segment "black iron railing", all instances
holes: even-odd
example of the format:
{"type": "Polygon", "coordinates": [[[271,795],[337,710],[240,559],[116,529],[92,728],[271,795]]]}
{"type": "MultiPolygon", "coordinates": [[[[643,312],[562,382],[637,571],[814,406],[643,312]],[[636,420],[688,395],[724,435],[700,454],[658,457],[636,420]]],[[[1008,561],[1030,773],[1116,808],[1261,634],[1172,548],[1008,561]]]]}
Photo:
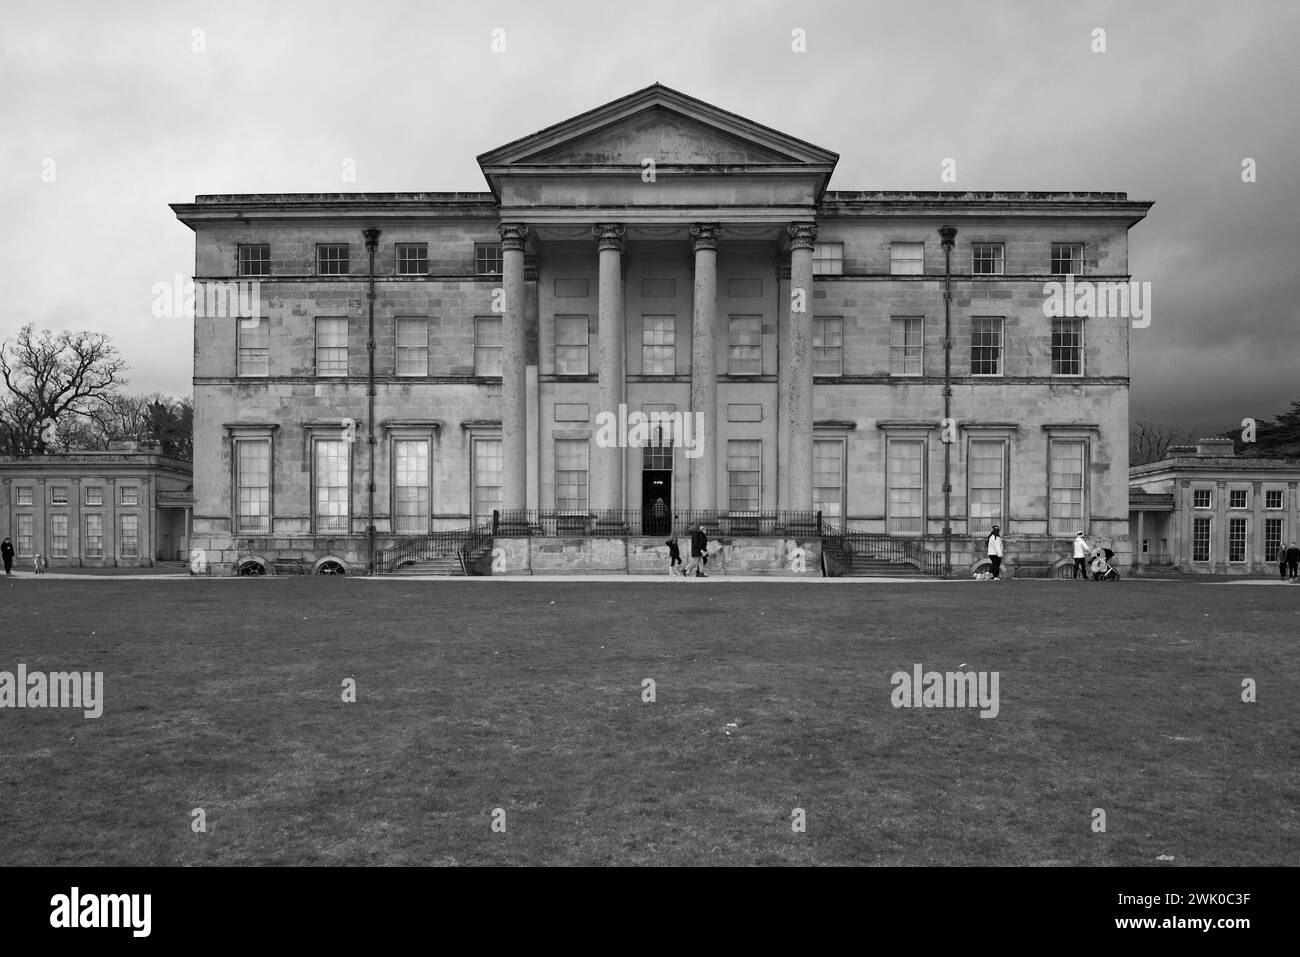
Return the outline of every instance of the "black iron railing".
{"type": "Polygon", "coordinates": [[[470,530],[471,534],[457,552],[462,573],[468,577],[471,573],[471,567],[480,555],[491,550],[493,538],[490,524],[485,524],[470,530]]]}
{"type": "Polygon", "coordinates": [[[466,545],[485,535],[490,538],[490,526],[482,526],[437,532],[401,540],[388,548],[377,552],[375,556],[375,574],[382,574],[392,571],[406,563],[445,558],[456,559],[464,568],[465,562],[462,552],[466,545]]]}
{"type": "Polygon", "coordinates": [[[824,523],[823,542],[823,552],[850,568],[855,558],[914,565],[921,573],[938,576],[943,574],[943,555],[926,549],[919,541],[875,533],[847,530],[829,523],[824,523]]]}
{"type": "Polygon", "coordinates": [[[576,511],[554,510],[494,510],[491,528],[492,534],[501,537],[565,536],[602,538],[670,536],[685,537],[692,525],[699,524],[707,535],[770,537],[797,536],[819,537],[822,533],[821,513],[817,511],[768,510],[740,511],[716,510],[685,510],[661,511],[647,509],[576,511]]]}

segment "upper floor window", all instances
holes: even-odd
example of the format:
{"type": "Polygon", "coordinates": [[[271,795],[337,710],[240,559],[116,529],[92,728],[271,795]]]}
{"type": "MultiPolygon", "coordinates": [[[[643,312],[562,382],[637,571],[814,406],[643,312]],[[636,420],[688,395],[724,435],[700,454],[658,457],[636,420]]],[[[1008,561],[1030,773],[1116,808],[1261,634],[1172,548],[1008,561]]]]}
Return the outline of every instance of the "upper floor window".
{"type": "Polygon", "coordinates": [[[103,487],[99,486],[88,486],[85,490],[85,504],[89,506],[98,506],[103,504],[103,487]]]}
{"type": "Polygon", "coordinates": [[[56,505],[65,505],[69,503],[68,488],[56,486],[51,488],[51,504],[56,505]]]}
{"type": "Polygon", "coordinates": [[[348,320],[344,318],[317,318],[316,323],[316,376],[346,376],[348,372],[348,320]]]}
{"type": "Polygon", "coordinates": [[[502,352],[502,323],[500,317],[475,317],[474,374],[478,376],[503,376],[502,352]]]}
{"type": "Polygon", "coordinates": [[[500,243],[475,243],[475,275],[501,275],[503,271],[502,247],[500,243]]]}
{"type": "Polygon", "coordinates": [[[33,491],[31,487],[19,487],[17,490],[17,505],[33,505],[33,491]]]}
{"type": "Polygon", "coordinates": [[[140,504],[139,499],[139,486],[122,486],[120,492],[120,504],[124,506],[137,506],[140,504]]]}
{"type": "Polygon", "coordinates": [[[349,244],[317,244],[317,274],[324,276],[349,275],[349,244]]]}
{"type": "Polygon", "coordinates": [[[243,276],[270,276],[270,244],[239,244],[238,249],[238,275],[243,276]]]}
{"type": "Polygon", "coordinates": [[[1248,492],[1244,489],[1235,489],[1228,491],[1230,496],[1229,507],[1233,509],[1244,509],[1248,507],[1248,492]]]}
{"type": "Polygon", "coordinates": [[[1283,494],[1282,490],[1266,490],[1265,495],[1265,509],[1279,509],[1283,508],[1283,494]]]}
{"type": "Polygon", "coordinates": [[[1193,491],[1193,508],[1200,509],[1208,509],[1212,507],[1211,489],[1197,489],[1193,491]]]}
{"type": "Polygon", "coordinates": [[[399,376],[428,376],[428,321],[424,318],[398,318],[396,322],[395,335],[395,373],[399,376]]]}
{"type": "Polygon", "coordinates": [[[729,343],[727,374],[737,375],[756,374],[761,373],[761,316],[730,316],[728,325],[729,343]]]}
{"type": "Polygon", "coordinates": [[[264,377],[269,375],[269,319],[265,317],[255,319],[240,319],[237,323],[236,333],[237,347],[237,377],[264,377]]]}
{"type": "Polygon", "coordinates": [[[971,376],[997,376],[1002,374],[1003,319],[999,317],[974,317],[972,321],[971,344],[971,376]]]}
{"type": "Polygon", "coordinates": [[[428,271],[428,260],[427,243],[397,243],[396,248],[396,258],[397,274],[411,276],[426,275],[428,271]]]}
{"type": "Polygon", "coordinates": [[[921,275],[924,271],[924,243],[911,243],[895,242],[890,245],[890,272],[894,275],[921,275]]]}
{"type": "Polygon", "coordinates": [[[555,370],[557,375],[587,375],[589,371],[589,320],[587,315],[557,315],[555,321],[556,325],[555,346],[555,370]]]}
{"type": "Polygon", "coordinates": [[[1004,275],[1004,243],[973,243],[972,248],[972,271],[974,275],[1004,275]]]}
{"type": "Polygon", "coordinates": [[[842,317],[814,317],[813,328],[813,375],[818,376],[841,376],[843,371],[842,317]]]}
{"type": "Polygon", "coordinates": [[[1082,376],[1082,339],[1083,321],[1079,318],[1054,318],[1052,322],[1051,343],[1051,374],[1055,376],[1082,376]]]}
{"type": "Polygon", "coordinates": [[[890,374],[894,376],[918,376],[923,374],[923,317],[891,317],[890,359],[890,374]]]}
{"type": "Polygon", "coordinates": [[[1083,273],[1083,243],[1051,243],[1051,273],[1058,275],[1077,275],[1083,273]]]}
{"type": "Polygon", "coordinates": [[[648,375],[675,375],[675,316],[670,316],[643,316],[642,373],[648,375]]]}
{"type": "Polygon", "coordinates": [[[841,275],[843,271],[843,243],[816,243],[813,252],[813,275],[841,275]]]}

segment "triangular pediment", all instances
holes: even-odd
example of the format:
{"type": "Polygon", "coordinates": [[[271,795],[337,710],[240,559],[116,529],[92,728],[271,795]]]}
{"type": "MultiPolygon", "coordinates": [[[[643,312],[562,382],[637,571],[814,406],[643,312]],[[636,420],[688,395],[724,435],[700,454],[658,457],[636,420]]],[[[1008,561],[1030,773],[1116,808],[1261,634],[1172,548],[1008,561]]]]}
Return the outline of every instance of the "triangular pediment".
{"type": "Polygon", "coordinates": [[[653,158],[658,165],[703,166],[801,166],[824,167],[828,173],[838,159],[836,154],[657,84],[479,156],[479,164],[489,176],[516,167],[596,167],[641,166],[646,158],[653,158]]]}

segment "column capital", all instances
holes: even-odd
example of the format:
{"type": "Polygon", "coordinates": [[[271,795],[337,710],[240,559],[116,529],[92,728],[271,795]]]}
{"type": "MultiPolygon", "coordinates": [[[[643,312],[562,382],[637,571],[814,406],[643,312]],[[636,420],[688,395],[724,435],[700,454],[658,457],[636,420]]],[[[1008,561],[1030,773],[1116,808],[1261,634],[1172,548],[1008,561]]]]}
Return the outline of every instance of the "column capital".
{"type": "Polygon", "coordinates": [[[521,251],[525,248],[525,244],[529,229],[526,223],[502,223],[497,226],[502,242],[502,251],[521,251]]]}
{"type": "Polygon", "coordinates": [[[622,224],[611,223],[596,224],[592,228],[593,234],[598,240],[598,250],[612,250],[621,252],[623,248],[623,239],[626,230],[622,224]]]}
{"type": "Polygon", "coordinates": [[[813,249],[820,227],[814,223],[799,222],[787,225],[786,231],[791,240],[791,249],[813,249]]]}
{"type": "Polygon", "coordinates": [[[716,250],[720,234],[723,232],[722,227],[716,223],[694,223],[689,228],[689,232],[692,238],[692,247],[694,251],[709,250],[716,250]]]}

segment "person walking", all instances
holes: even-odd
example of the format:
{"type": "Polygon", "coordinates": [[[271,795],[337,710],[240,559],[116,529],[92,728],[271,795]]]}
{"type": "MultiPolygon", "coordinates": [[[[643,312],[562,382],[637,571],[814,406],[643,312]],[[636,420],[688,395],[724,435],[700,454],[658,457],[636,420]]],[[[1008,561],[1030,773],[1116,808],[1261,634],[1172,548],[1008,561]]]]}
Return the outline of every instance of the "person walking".
{"type": "Polygon", "coordinates": [[[1084,536],[1084,531],[1080,529],[1073,544],[1073,578],[1088,581],[1087,557],[1091,550],[1084,536]]]}
{"type": "MultiPolygon", "coordinates": [[[[669,572],[670,577],[676,577],[678,574],[678,567],[683,565],[678,543],[675,538],[670,538],[666,542],[669,552],[669,557],[670,561],[669,572]]],[[[684,577],[684,570],[681,576],[684,577]]]]}
{"type": "Polygon", "coordinates": [[[1000,568],[1004,553],[1003,539],[1000,534],[999,526],[994,525],[986,540],[987,554],[990,560],[992,580],[1000,581],[1000,568]]]}
{"type": "Polygon", "coordinates": [[[1300,549],[1294,541],[1289,544],[1286,555],[1288,568],[1288,576],[1290,581],[1296,581],[1297,577],[1300,572],[1300,549]]]}
{"type": "Polygon", "coordinates": [[[1287,578],[1288,565],[1287,558],[1287,549],[1284,545],[1279,545],[1279,549],[1277,553],[1276,559],[1278,563],[1280,576],[1284,582],[1287,578]]]}
{"type": "Polygon", "coordinates": [[[5,537],[0,544],[0,556],[2,556],[5,573],[8,576],[12,575],[12,567],[15,551],[13,546],[9,537],[5,537]]]}
{"type": "Polygon", "coordinates": [[[703,571],[704,557],[707,553],[707,537],[698,523],[693,523],[691,527],[691,562],[685,567],[685,575],[689,577],[694,572],[695,577],[708,577],[703,571]]]}

